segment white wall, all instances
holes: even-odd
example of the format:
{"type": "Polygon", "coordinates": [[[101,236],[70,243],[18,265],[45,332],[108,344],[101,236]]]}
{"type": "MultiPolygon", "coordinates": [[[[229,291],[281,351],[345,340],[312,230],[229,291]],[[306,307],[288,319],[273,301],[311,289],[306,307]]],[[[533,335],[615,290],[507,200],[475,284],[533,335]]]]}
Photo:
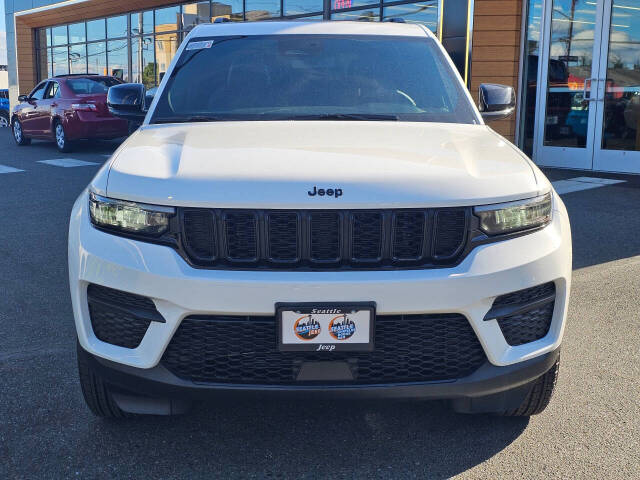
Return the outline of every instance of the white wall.
{"type": "Polygon", "coordinates": [[[7,89],[8,87],[8,72],[6,71],[0,71],[0,89],[7,89]]]}

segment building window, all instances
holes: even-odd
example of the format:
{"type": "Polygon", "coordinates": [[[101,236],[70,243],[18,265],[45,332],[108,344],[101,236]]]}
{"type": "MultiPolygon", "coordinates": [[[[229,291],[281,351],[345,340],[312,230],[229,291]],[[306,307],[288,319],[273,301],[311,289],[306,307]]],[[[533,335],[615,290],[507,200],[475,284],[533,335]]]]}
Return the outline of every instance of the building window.
{"type": "Polygon", "coordinates": [[[380,17],[380,7],[363,9],[356,10],[352,10],[332,13],[331,18],[333,20],[341,20],[364,21],[379,21],[380,17]]]}
{"type": "Polygon", "coordinates": [[[94,43],[87,44],[88,73],[103,75],[107,75],[107,55],[106,42],[98,42],[94,43]]]}
{"type": "Polygon", "coordinates": [[[283,0],[284,15],[302,15],[306,14],[322,12],[323,8],[323,0],[283,0]]]}
{"type": "Polygon", "coordinates": [[[54,47],[52,50],[52,63],[53,61],[52,74],[53,76],[60,75],[64,75],[69,73],[68,60],[68,47],[54,47]]]}
{"type": "Polygon", "coordinates": [[[106,22],[107,30],[107,38],[111,39],[116,38],[126,37],[128,33],[127,20],[126,14],[121,16],[107,18],[106,22]]]}
{"type": "Polygon", "coordinates": [[[42,80],[51,76],[72,73],[91,73],[117,76],[125,81],[142,83],[148,88],[152,88],[160,82],[185,35],[198,24],[209,22],[221,17],[234,21],[259,20],[288,17],[315,20],[330,16],[334,20],[353,20],[376,21],[384,20],[402,17],[407,23],[421,23],[436,33],[438,22],[438,0],[418,2],[355,0],[332,0],[326,4],[333,10],[324,12],[324,0],[193,0],[183,4],[63,25],[57,25],[36,30],[36,45],[38,79],[42,80]]]}
{"type": "Polygon", "coordinates": [[[130,15],[131,31],[132,35],[148,34],[153,32],[153,11],[142,12],[134,13],[130,15]]]}
{"type": "Polygon", "coordinates": [[[68,43],[67,27],[65,24],[64,26],[60,26],[52,28],[52,38],[54,46],[59,45],[64,45],[68,43]]]}
{"type": "Polygon", "coordinates": [[[156,71],[155,58],[154,37],[150,36],[136,37],[131,39],[131,62],[132,68],[130,81],[144,84],[147,89],[149,89],[156,85],[156,71]]]}
{"type": "Polygon", "coordinates": [[[87,40],[92,41],[101,40],[105,38],[105,19],[97,19],[99,20],[94,20],[86,22],[87,30],[87,40]]]}
{"type": "Polygon", "coordinates": [[[154,31],[157,33],[162,33],[170,31],[175,31],[180,29],[180,6],[172,7],[157,9],[155,11],[155,27],[154,31]]]}
{"type": "Polygon", "coordinates": [[[81,23],[72,24],[68,26],[69,42],[73,44],[74,43],[81,43],[86,42],[86,24],[83,22],[81,23]]]}
{"type": "Polygon", "coordinates": [[[421,24],[425,26],[435,33],[438,25],[438,2],[434,0],[427,1],[415,3],[386,6],[383,9],[383,20],[387,20],[397,18],[401,18],[407,23],[414,23],[421,24]]]}
{"type": "Polygon", "coordinates": [[[247,21],[263,20],[278,17],[280,16],[280,0],[245,0],[246,6],[246,11],[245,16],[247,21]]]}
{"type": "Polygon", "coordinates": [[[76,74],[80,74],[87,73],[87,67],[86,44],[80,44],[78,45],[73,45],[69,46],[69,73],[76,74]]]}
{"type": "Polygon", "coordinates": [[[107,62],[109,75],[122,79],[122,80],[129,79],[128,70],[129,70],[128,53],[128,43],[126,39],[121,40],[112,40],[107,42],[107,62]]]}

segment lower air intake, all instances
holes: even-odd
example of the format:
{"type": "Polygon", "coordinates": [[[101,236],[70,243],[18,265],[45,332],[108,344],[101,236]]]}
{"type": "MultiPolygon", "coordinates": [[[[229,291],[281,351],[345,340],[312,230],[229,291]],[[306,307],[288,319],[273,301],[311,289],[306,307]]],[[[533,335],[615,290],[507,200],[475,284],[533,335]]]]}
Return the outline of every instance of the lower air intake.
{"type": "Polygon", "coordinates": [[[101,341],[126,348],[132,349],[138,347],[152,321],[164,322],[164,320],[156,309],[155,305],[150,298],[97,285],[91,283],[87,290],[88,305],[92,327],[95,335],[101,341]]]}
{"type": "Polygon", "coordinates": [[[497,297],[484,320],[496,319],[508,344],[512,346],[518,346],[538,340],[546,336],[550,329],[555,305],[555,285],[552,281],[538,286],[514,292],[497,297]]]}
{"type": "Polygon", "coordinates": [[[180,378],[198,383],[248,384],[271,384],[276,385],[301,384],[295,380],[303,362],[341,361],[348,362],[355,379],[346,383],[363,384],[379,384],[454,380],[471,374],[486,361],[486,356],[473,330],[464,316],[457,314],[377,316],[375,327],[374,352],[336,352],[329,355],[312,352],[280,352],[276,345],[276,322],[274,317],[251,317],[204,315],[190,316],[184,319],[167,348],[161,362],[167,368],[180,378]]]}

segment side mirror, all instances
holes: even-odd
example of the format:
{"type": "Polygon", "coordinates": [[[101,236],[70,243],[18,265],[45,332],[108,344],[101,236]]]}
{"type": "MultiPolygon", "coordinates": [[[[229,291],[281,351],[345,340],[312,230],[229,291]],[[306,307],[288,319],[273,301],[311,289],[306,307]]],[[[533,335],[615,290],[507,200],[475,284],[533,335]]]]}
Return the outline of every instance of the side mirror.
{"type": "Polygon", "coordinates": [[[146,115],[145,88],[143,84],[131,83],[127,83],[113,86],[109,88],[107,95],[107,105],[110,113],[115,116],[131,121],[142,122],[146,115]]]}
{"type": "Polygon", "coordinates": [[[19,95],[18,100],[20,102],[24,102],[28,101],[28,96],[26,95],[19,95]]]}
{"type": "Polygon", "coordinates": [[[506,118],[512,114],[515,110],[516,102],[514,87],[496,84],[481,84],[479,88],[479,110],[483,118],[487,122],[506,118]]]}

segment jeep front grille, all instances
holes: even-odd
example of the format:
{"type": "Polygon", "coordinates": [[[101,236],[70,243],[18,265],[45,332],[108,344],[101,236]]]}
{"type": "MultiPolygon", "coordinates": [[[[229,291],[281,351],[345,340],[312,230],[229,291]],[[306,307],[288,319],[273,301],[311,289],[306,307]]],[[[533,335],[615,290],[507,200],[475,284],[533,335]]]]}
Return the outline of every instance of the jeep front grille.
{"type": "Polygon", "coordinates": [[[180,237],[185,255],[194,266],[213,268],[286,268],[318,270],[379,268],[392,267],[433,267],[454,265],[460,260],[467,244],[470,210],[466,208],[390,210],[256,210],[183,208],[179,210],[180,237]]]}

